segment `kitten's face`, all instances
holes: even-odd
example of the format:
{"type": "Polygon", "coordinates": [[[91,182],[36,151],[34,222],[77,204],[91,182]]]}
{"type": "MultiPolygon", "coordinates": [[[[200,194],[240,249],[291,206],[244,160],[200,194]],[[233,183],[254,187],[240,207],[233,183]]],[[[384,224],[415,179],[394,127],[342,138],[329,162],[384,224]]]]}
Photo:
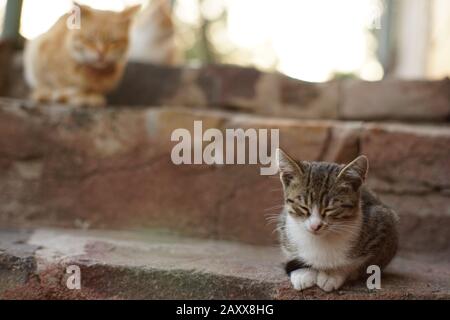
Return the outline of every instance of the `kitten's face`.
{"type": "Polygon", "coordinates": [[[283,185],[285,200],[285,209],[294,222],[314,235],[339,234],[352,231],[359,214],[360,194],[360,188],[365,178],[367,171],[367,158],[362,155],[346,166],[331,163],[311,162],[296,162],[280,150],[278,157],[281,181],[283,185]]]}
{"type": "Polygon", "coordinates": [[[85,6],[80,6],[81,10],[81,29],[77,29],[69,30],[68,44],[69,50],[72,56],[78,63],[98,68],[102,68],[110,66],[123,61],[127,52],[129,40],[129,30],[132,18],[139,8],[138,6],[130,8],[122,12],[115,12],[95,10],[85,6]]]}

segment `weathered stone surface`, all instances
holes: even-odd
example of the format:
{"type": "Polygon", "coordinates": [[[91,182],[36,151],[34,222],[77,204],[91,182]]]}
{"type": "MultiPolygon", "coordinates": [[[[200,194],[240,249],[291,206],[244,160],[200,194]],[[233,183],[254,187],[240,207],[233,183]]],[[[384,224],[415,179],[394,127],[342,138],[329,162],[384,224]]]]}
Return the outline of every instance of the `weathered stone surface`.
{"type": "Polygon", "coordinates": [[[2,219],[4,223],[12,221],[20,225],[33,225],[37,223],[77,226],[119,227],[136,225],[172,228],[182,231],[213,237],[239,239],[251,242],[268,243],[274,241],[273,225],[267,225],[266,217],[271,211],[265,210],[280,202],[280,187],[277,179],[260,176],[258,166],[231,165],[221,166],[191,165],[176,166],[171,162],[170,151],[175,142],[169,141],[172,130],[179,128],[186,128],[192,131],[194,120],[202,120],[204,130],[213,127],[221,129],[239,127],[280,128],[282,146],[297,156],[312,160],[321,158],[329,135],[331,124],[312,121],[302,125],[289,120],[252,119],[219,112],[215,113],[179,109],[97,110],[81,110],[57,107],[34,109],[16,106],[3,107],[0,121],[1,178],[0,182],[2,219]],[[253,191],[274,190],[262,202],[253,191]],[[254,228],[246,228],[247,223],[235,223],[239,221],[252,223],[254,228]]]}
{"type": "Polygon", "coordinates": [[[450,81],[446,79],[439,81],[409,81],[389,79],[378,82],[368,82],[356,80],[339,81],[320,84],[302,82],[277,73],[263,73],[254,69],[231,66],[215,65],[198,68],[169,69],[145,65],[130,64],[122,85],[111,97],[111,104],[151,105],[155,104],[180,105],[196,108],[216,108],[238,110],[259,114],[311,119],[326,119],[381,120],[448,121],[450,114],[450,81]]]}
{"type": "Polygon", "coordinates": [[[324,153],[333,128],[334,126],[338,126],[338,123],[331,121],[326,121],[306,120],[302,121],[280,118],[265,118],[246,115],[231,116],[225,126],[226,128],[235,129],[241,128],[245,130],[253,128],[257,130],[262,129],[275,129],[279,130],[280,147],[288,151],[292,156],[306,160],[319,160],[323,159],[324,153]]]}
{"type": "Polygon", "coordinates": [[[334,119],[338,118],[338,106],[340,97],[339,82],[332,82],[320,84],[314,83],[310,83],[293,79],[283,75],[278,75],[278,80],[277,87],[279,87],[279,91],[277,95],[280,99],[278,103],[271,107],[276,108],[274,114],[267,111],[264,114],[272,114],[289,117],[309,119],[334,119]]]}
{"type": "Polygon", "coordinates": [[[9,87],[10,67],[12,55],[12,44],[3,40],[0,40],[0,96],[8,95],[9,87]]]}
{"type": "Polygon", "coordinates": [[[446,183],[450,153],[448,149],[449,128],[412,125],[404,126],[389,124],[364,124],[357,122],[326,121],[268,118],[222,112],[176,108],[101,109],[78,109],[59,106],[35,108],[6,100],[0,109],[0,221],[3,225],[34,226],[43,225],[81,227],[120,228],[147,227],[172,229],[183,233],[219,239],[231,239],[254,243],[267,244],[275,242],[274,225],[270,223],[271,217],[278,214],[282,200],[280,183],[276,176],[260,176],[260,165],[174,165],[170,157],[172,148],[176,142],[171,141],[171,133],[178,128],[186,128],[192,133],[194,120],[203,120],[203,129],[216,128],[223,132],[227,128],[251,128],[280,129],[280,145],[297,159],[349,162],[362,152],[370,158],[369,185],[401,215],[401,246],[410,247],[414,244],[425,250],[448,248],[450,233],[446,227],[449,223],[449,195],[446,183]]]}
{"type": "Polygon", "coordinates": [[[3,292],[0,296],[17,299],[25,298],[82,299],[112,298],[117,299],[379,299],[450,299],[450,262],[446,253],[431,255],[419,255],[402,251],[382,275],[382,290],[368,291],[364,279],[346,285],[336,293],[325,293],[315,287],[300,293],[293,290],[282,268],[283,260],[280,249],[272,247],[252,246],[228,242],[182,238],[162,233],[101,232],[97,231],[84,232],[69,230],[36,230],[26,244],[40,246],[35,255],[40,264],[36,274],[41,279],[39,288],[33,283],[3,292]],[[81,272],[81,290],[75,295],[67,289],[64,279],[66,265],[79,265],[81,272]]]}
{"type": "MultiPolygon", "coordinates": [[[[266,73],[255,69],[229,65],[212,65],[200,67],[185,66],[176,68],[138,63],[130,63],[120,85],[109,97],[110,105],[139,107],[156,105],[181,106],[196,109],[217,109],[239,111],[255,114],[310,119],[392,120],[431,121],[448,121],[450,116],[450,81],[446,79],[439,81],[406,81],[395,79],[388,79],[377,82],[368,82],[357,80],[347,80],[324,83],[311,83],[297,80],[278,73],[266,73]]],[[[11,83],[8,90],[3,95],[18,98],[28,97],[28,91],[23,78],[22,58],[20,53],[10,60],[7,77],[11,83]]]]}
{"type": "Polygon", "coordinates": [[[359,122],[340,122],[339,125],[333,125],[324,153],[323,159],[324,161],[341,163],[348,163],[353,160],[356,156],[360,154],[360,137],[363,126],[363,124],[359,122]]]}
{"type": "Polygon", "coordinates": [[[399,229],[401,236],[401,243],[403,248],[413,250],[424,251],[441,250],[449,247],[450,221],[450,197],[437,193],[411,194],[406,193],[400,194],[378,192],[378,194],[383,200],[387,204],[396,210],[400,216],[399,229]]]}
{"type": "Polygon", "coordinates": [[[256,69],[233,66],[217,65],[212,65],[199,69],[199,73],[197,78],[197,82],[199,86],[205,94],[207,98],[207,105],[214,106],[235,107],[255,109],[254,101],[256,100],[256,86],[262,73],[256,69]]]}
{"type": "Polygon", "coordinates": [[[361,152],[369,156],[372,177],[377,179],[376,188],[385,191],[415,191],[419,193],[425,190],[432,190],[437,191],[450,188],[450,128],[446,126],[405,125],[399,124],[367,124],[364,128],[361,138],[361,152]]]}
{"type": "Polygon", "coordinates": [[[289,116],[300,118],[336,118],[339,95],[338,83],[320,84],[314,84],[293,79],[280,74],[264,73],[252,68],[247,68],[229,65],[212,65],[199,68],[186,67],[182,68],[163,68],[151,65],[131,63],[128,67],[121,85],[110,97],[110,103],[114,105],[140,106],[157,105],[164,105],[181,106],[193,108],[209,108],[231,110],[239,110],[247,112],[266,115],[289,116]]]}
{"type": "Polygon", "coordinates": [[[450,114],[450,80],[446,79],[438,81],[407,81],[396,79],[388,79],[378,82],[350,81],[342,82],[342,92],[340,108],[340,118],[346,119],[369,120],[403,120],[426,121],[448,121],[450,114]]]}
{"type": "Polygon", "coordinates": [[[189,106],[195,108],[217,108],[239,110],[252,113],[310,119],[333,119],[337,118],[357,120],[382,120],[447,121],[450,115],[450,81],[446,79],[439,81],[408,81],[389,79],[378,82],[368,82],[356,80],[318,84],[299,81],[280,74],[264,73],[254,69],[234,66],[215,65],[197,68],[170,69],[141,64],[142,65],[130,64],[121,86],[111,97],[111,103],[130,105],[152,105],[157,104],[189,106]]]}
{"type": "Polygon", "coordinates": [[[114,104],[125,105],[130,105],[147,106],[160,104],[166,99],[173,97],[180,86],[182,70],[177,68],[156,66],[138,63],[132,63],[127,66],[124,76],[119,86],[109,97],[110,102],[114,104]]]}
{"type": "Polygon", "coordinates": [[[34,273],[36,269],[36,263],[34,253],[38,248],[38,246],[28,244],[27,241],[31,232],[23,231],[2,230],[0,232],[0,293],[26,283],[34,273]]]}
{"type": "Polygon", "coordinates": [[[400,233],[409,240],[402,241],[403,247],[428,250],[448,247],[450,230],[450,195],[445,191],[450,189],[450,131],[448,127],[439,127],[416,125],[386,124],[368,124],[363,127],[361,138],[361,152],[370,158],[369,178],[368,183],[371,188],[376,191],[385,202],[397,210],[400,216],[400,233]],[[434,246],[429,246],[431,240],[434,246]],[[433,238],[428,237],[432,234],[433,238]]]}

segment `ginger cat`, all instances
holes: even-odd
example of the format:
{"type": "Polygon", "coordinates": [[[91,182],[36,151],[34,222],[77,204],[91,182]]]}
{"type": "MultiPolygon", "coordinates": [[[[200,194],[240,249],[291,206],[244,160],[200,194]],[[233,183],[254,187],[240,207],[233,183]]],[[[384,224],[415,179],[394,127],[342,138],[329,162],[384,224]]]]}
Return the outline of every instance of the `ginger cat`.
{"type": "Polygon", "coordinates": [[[27,43],[24,55],[25,77],[32,90],[31,98],[36,101],[43,102],[58,102],[76,106],[102,106],[106,104],[105,94],[114,89],[122,77],[127,58],[127,53],[129,41],[129,30],[134,16],[141,6],[135,6],[128,8],[121,12],[101,11],[82,5],[75,4],[80,10],[81,29],[68,28],[66,23],[70,15],[69,13],[62,16],[46,33],[27,43]]]}

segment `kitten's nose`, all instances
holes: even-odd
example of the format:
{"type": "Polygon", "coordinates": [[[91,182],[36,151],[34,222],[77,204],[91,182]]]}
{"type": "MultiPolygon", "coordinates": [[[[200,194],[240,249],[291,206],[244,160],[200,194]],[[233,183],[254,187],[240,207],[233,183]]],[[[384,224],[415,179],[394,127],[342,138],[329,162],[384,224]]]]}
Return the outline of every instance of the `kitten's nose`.
{"type": "Polygon", "coordinates": [[[314,223],[310,225],[311,230],[315,232],[319,231],[322,227],[324,225],[320,222],[318,223],[314,223]]]}

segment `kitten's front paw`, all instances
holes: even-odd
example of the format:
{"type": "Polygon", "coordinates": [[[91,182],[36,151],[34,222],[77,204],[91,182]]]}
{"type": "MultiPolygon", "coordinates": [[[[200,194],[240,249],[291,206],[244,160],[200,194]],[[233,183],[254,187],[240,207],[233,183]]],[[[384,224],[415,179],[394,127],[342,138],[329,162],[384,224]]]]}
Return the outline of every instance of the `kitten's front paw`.
{"type": "Polygon", "coordinates": [[[323,290],[327,292],[331,292],[331,291],[339,289],[343,284],[345,281],[345,276],[341,274],[336,273],[332,273],[332,274],[321,271],[320,271],[317,276],[317,286],[318,286],[323,290]]]}
{"type": "Polygon", "coordinates": [[[290,277],[291,282],[295,290],[300,290],[300,291],[311,287],[315,285],[317,276],[317,271],[310,269],[305,268],[303,269],[298,269],[291,272],[290,277]]]}

